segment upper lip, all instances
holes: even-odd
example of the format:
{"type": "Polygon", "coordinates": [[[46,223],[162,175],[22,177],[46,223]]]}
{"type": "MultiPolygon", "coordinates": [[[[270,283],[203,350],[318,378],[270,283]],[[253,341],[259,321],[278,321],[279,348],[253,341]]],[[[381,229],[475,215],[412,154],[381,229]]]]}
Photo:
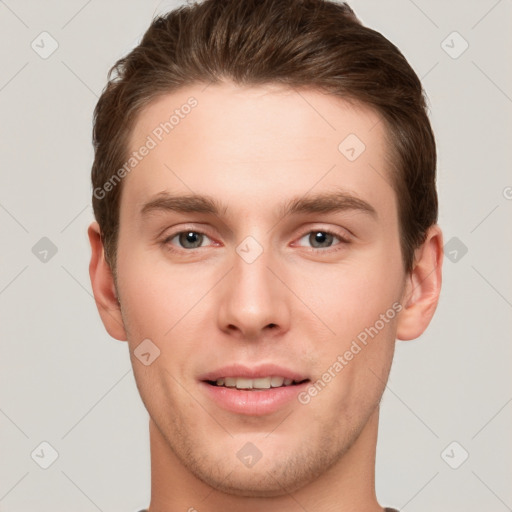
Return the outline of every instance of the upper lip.
{"type": "Polygon", "coordinates": [[[274,364],[260,364],[249,367],[241,364],[231,364],[201,375],[198,380],[205,381],[216,381],[217,379],[229,377],[238,377],[254,379],[275,376],[283,377],[298,382],[309,379],[306,375],[296,371],[274,364]]]}

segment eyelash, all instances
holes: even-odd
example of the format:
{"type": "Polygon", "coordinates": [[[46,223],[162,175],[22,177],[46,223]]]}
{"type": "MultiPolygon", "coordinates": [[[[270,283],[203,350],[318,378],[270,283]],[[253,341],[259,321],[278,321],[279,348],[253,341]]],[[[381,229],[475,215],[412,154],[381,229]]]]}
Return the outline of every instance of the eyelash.
{"type": "MultiPolygon", "coordinates": [[[[325,229],[311,229],[304,232],[299,236],[297,240],[301,240],[305,236],[312,233],[321,233],[335,237],[341,242],[330,247],[322,248],[309,247],[309,252],[334,252],[341,249],[335,247],[345,245],[350,243],[349,238],[333,230],[325,229]]],[[[185,253],[194,251],[196,249],[200,249],[204,247],[199,247],[191,249],[182,248],[176,249],[169,243],[178,235],[191,232],[197,234],[203,235],[211,239],[211,237],[206,233],[202,231],[191,229],[182,229],[171,234],[165,237],[165,239],[161,242],[169,251],[179,253],[185,253]]]]}

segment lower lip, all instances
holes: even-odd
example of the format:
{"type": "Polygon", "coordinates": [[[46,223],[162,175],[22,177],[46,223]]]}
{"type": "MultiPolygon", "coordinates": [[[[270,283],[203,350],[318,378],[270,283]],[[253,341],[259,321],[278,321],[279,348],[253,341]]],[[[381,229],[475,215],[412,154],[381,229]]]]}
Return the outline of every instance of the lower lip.
{"type": "Polygon", "coordinates": [[[309,380],[300,384],[262,390],[241,390],[220,386],[211,385],[205,382],[200,382],[207,395],[221,408],[234,413],[255,416],[270,414],[277,411],[297,398],[297,395],[308,386],[309,380]]]}

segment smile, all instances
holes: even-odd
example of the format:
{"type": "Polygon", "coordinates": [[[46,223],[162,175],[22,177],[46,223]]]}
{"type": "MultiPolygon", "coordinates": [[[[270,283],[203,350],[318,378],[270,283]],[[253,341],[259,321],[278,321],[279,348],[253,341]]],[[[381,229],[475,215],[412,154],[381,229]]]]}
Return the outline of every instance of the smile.
{"type": "Polygon", "coordinates": [[[242,377],[230,377],[220,378],[215,381],[207,381],[209,384],[221,387],[234,388],[241,390],[251,390],[258,391],[267,390],[271,388],[278,388],[286,386],[291,386],[301,384],[306,379],[298,381],[288,378],[277,376],[267,376],[269,377],[254,378],[254,379],[242,377]]]}

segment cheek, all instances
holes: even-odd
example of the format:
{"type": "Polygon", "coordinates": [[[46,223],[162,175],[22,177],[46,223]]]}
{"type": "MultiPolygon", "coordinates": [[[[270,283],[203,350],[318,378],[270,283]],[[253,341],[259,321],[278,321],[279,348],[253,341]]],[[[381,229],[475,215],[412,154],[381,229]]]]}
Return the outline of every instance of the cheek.
{"type": "MultiPolygon", "coordinates": [[[[327,266],[312,265],[301,271],[299,276],[293,276],[296,293],[324,324],[327,339],[342,341],[351,339],[366,328],[371,326],[401,298],[401,286],[400,261],[391,264],[385,259],[372,258],[370,262],[348,262],[337,265],[327,266]]],[[[310,314],[311,321],[317,321],[314,315],[310,314]]]]}
{"type": "MultiPolygon", "coordinates": [[[[394,352],[397,317],[401,306],[399,302],[402,286],[401,259],[396,256],[376,255],[374,251],[370,257],[347,262],[336,266],[313,267],[303,273],[300,279],[302,298],[329,329],[317,325],[325,335],[310,348],[309,358],[315,362],[314,373],[320,380],[318,384],[318,399],[314,407],[315,411],[330,411],[334,413],[356,411],[362,416],[378,402],[382,393],[394,352]]],[[[314,315],[309,315],[311,322],[316,322],[314,315]]]]}
{"type": "Polygon", "coordinates": [[[151,252],[133,248],[128,256],[119,258],[118,271],[120,277],[119,288],[126,321],[133,338],[142,337],[154,338],[162,340],[169,337],[177,324],[185,318],[194,306],[211,286],[207,273],[190,269],[185,265],[173,265],[158,251],[151,252]]]}

